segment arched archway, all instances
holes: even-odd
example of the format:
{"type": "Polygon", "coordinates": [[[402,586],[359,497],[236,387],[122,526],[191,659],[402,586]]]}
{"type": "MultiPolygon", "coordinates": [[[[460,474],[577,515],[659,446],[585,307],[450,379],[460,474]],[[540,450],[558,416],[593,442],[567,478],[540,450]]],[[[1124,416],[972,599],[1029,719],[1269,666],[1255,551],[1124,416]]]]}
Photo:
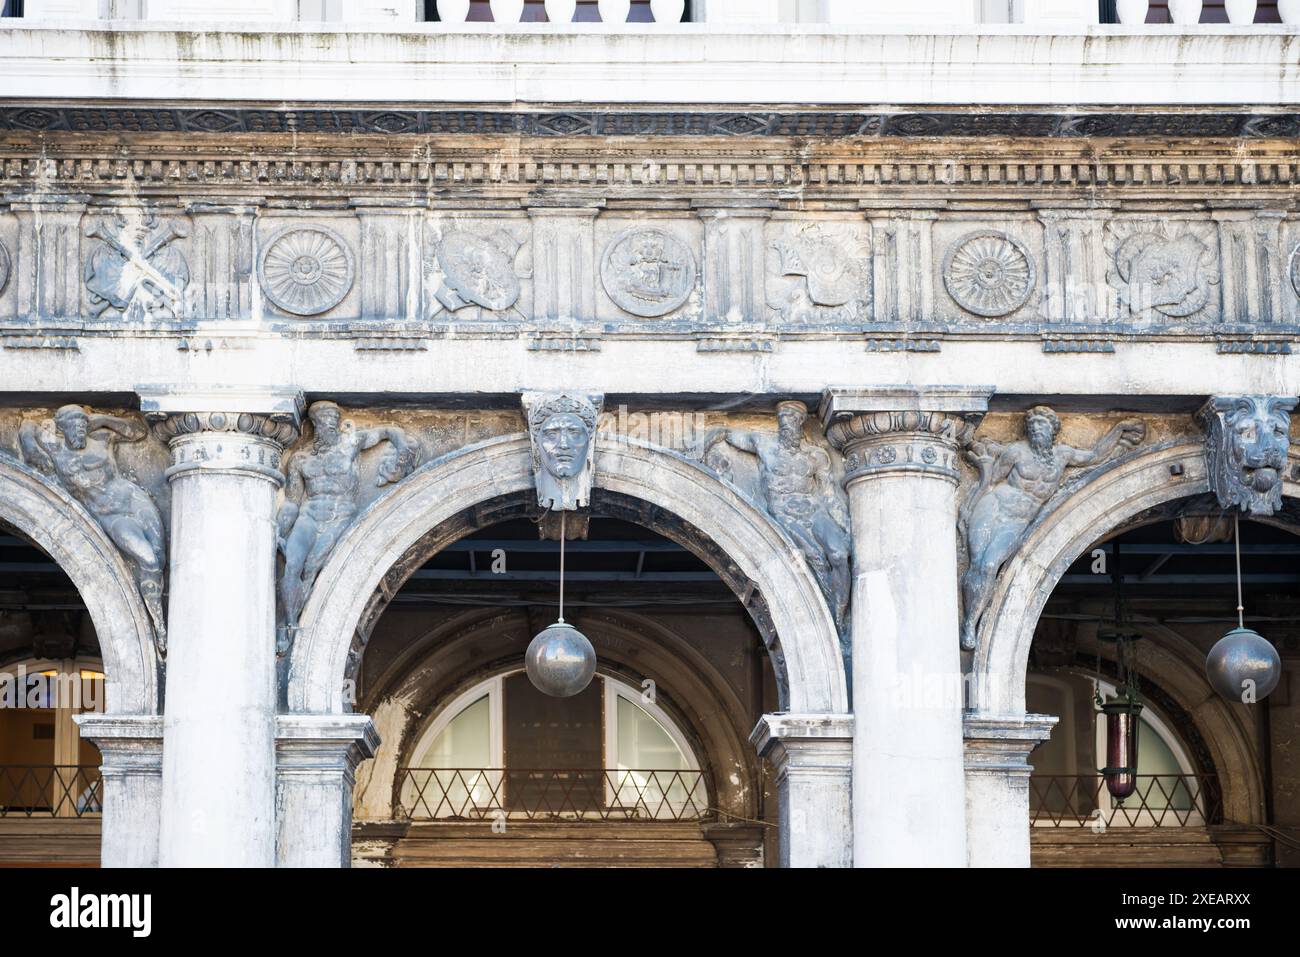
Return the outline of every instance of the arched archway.
{"type": "MultiPolygon", "coordinates": [[[[784,709],[799,713],[839,714],[848,712],[847,688],[838,636],[821,592],[800,551],[768,516],[708,470],[678,454],[627,438],[597,437],[595,486],[664,509],[694,528],[716,545],[765,603],[774,636],[768,647],[785,690],[784,709]]],[[[472,445],[431,462],[366,510],[341,540],[319,576],[303,614],[289,662],[287,700],[290,712],[322,715],[344,712],[344,680],[353,637],[374,593],[389,572],[429,531],[486,501],[526,490],[534,484],[528,436],[519,433],[472,445]]]]}
{"type": "Polygon", "coordinates": [[[98,636],[106,679],[106,712],[117,715],[154,715],[159,713],[160,686],[158,662],[151,625],[129,567],[114,544],[79,503],[27,467],[11,459],[0,457],[0,518],[40,547],[62,568],[79,592],[98,636]]]}
{"type": "MultiPolygon", "coordinates": [[[[1089,546],[1146,511],[1172,501],[1209,492],[1203,446],[1198,442],[1184,442],[1136,456],[1105,472],[1060,503],[1033,526],[1020,548],[999,576],[998,585],[982,625],[972,663],[969,709],[977,714],[1016,715],[1025,712],[1024,690],[1030,647],[1044,605],[1063,573],[1089,546]]],[[[1300,498],[1300,483],[1288,477],[1283,494],[1289,498],[1300,498]]],[[[1295,476],[1300,457],[1292,453],[1285,475],[1295,476]]]]}

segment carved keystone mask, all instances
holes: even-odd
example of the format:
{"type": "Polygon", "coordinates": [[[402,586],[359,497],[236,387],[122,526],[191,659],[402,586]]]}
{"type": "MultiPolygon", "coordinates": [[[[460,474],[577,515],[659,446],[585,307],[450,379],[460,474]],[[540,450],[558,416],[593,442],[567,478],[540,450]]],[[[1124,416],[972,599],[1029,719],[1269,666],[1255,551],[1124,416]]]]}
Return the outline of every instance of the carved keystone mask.
{"type": "Polygon", "coordinates": [[[594,475],[594,437],[602,397],[570,393],[526,393],[522,399],[528,422],[539,505],[550,510],[576,510],[588,504],[594,475]]]}
{"type": "Polygon", "coordinates": [[[1206,458],[1209,484],[1224,508],[1238,507],[1250,514],[1271,515],[1281,508],[1283,477],[1290,445],[1290,414],[1297,404],[1297,398],[1262,396],[1214,397],[1197,414],[1206,432],[1206,458]]]}

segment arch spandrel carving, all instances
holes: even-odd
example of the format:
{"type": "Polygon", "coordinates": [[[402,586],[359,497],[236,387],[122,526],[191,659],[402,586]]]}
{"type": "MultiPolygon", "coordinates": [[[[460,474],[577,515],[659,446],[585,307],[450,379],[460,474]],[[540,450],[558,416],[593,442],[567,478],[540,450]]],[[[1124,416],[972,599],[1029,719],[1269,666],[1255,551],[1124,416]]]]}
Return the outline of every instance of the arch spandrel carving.
{"type": "Polygon", "coordinates": [[[42,548],[63,570],[81,595],[98,637],[106,678],[107,712],[114,714],[159,714],[161,681],[151,621],[126,560],[92,516],[66,492],[29,467],[5,455],[0,455],[0,518],[42,548]]]}
{"type": "MultiPolygon", "coordinates": [[[[1025,678],[1035,627],[1053,588],[1068,568],[1089,547],[1146,512],[1167,503],[1210,493],[1203,441],[1191,438],[1170,440],[1118,462],[1043,512],[1003,569],[980,626],[970,668],[970,712],[994,715],[1023,714],[1025,706],[1025,678]]],[[[1288,462],[1283,496],[1293,499],[1300,498],[1300,452],[1293,445],[1288,462]]]]}
{"type": "MultiPolygon", "coordinates": [[[[788,690],[783,703],[790,711],[844,714],[848,707],[846,680],[835,626],[818,586],[794,543],[761,511],[700,466],[675,453],[629,439],[601,435],[596,442],[596,487],[668,510],[709,537],[761,592],[780,640],[770,647],[774,667],[785,675],[788,690]]],[[[469,446],[429,463],[389,495],[375,502],[341,540],[319,578],[302,616],[300,632],[289,661],[287,700],[291,712],[332,713],[344,711],[343,680],[356,631],[375,591],[390,571],[431,529],[480,503],[531,489],[533,481],[530,446],[527,435],[510,435],[469,446]]]]}

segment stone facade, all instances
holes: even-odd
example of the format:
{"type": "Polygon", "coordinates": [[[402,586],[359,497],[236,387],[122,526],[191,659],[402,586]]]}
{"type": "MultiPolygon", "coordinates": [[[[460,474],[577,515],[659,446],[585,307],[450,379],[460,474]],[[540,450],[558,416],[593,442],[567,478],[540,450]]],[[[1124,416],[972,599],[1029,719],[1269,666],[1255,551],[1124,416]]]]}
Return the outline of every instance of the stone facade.
{"type": "MultiPolygon", "coordinates": [[[[1300,460],[1288,432],[1300,387],[1300,231],[1296,118],[1274,94],[1231,107],[1180,101],[1179,112],[1139,110],[1122,98],[1081,114],[1061,105],[863,110],[825,98],[797,111],[757,92],[742,109],[663,100],[555,105],[528,94],[512,109],[469,103],[428,110],[403,93],[360,108],[340,94],[298,109],[258,107],[220,95],[139,94],[129,77],[108,106],[60,86],[54,103],[6,94],[0,112],[0,520],[46,550],[82,592],[110,680],[109,714],[81,721],[104,755],[106,864],[347,865],[352,817],[381,825],[412,730],[458,687],[446,673],[427,687],[367,664],[381,615],[426,561],[496,515],[533,517],[536,506],[619,517],[676,541],[705,562],[738,600],[768,664],[744,680],[689,665],[708,638],[697,633],[672,660],[651,625],[613,616],[599,625],[598,654],[629,673],[675,675],[681,717],[741,780],[715,792],[738,825],[761,813],[759,787],[778,810],[768,860],[791,866],[1029,864],[1027,757],[1054,723],[1025,709],[1026,667],[1037,621],[1059,578],[1089,547],[1157,510],[1210,495],[1296,531],[1300,460]],[[579,463],[546,434],[565,412],[582,435],[579,463]],[[949,689],[921,703],[899,693],[912,680],[949,689]]],[[[747,831],[722,829],[720,860],[759,861],[747,831]]],[[[472,659],[495,639],[447,636],[472,659]]],[[[1262,804],[1243,798],[1242,819],[1257,824],[1262,804]]],[[[358,858],[390,838],[374,830],[358,858]]]]}

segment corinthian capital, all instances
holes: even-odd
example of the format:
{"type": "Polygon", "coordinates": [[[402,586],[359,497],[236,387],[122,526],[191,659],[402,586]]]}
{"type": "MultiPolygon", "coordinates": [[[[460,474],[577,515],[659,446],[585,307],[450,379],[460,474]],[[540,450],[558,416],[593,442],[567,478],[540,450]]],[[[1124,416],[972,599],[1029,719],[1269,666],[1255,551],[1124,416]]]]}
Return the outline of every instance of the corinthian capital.
{"type": "Polygon", "coordinates": [[[844,456],[846,486],[863,477],[914,472],[957,482],[959,478],[959,442],[963,431],[980,420],[987,407],[992,387],[940,387],[920,388],[902,387],[858,388],[832,387],[825,392],[821,406],[821,415],[828,439],[844,456]]]}

